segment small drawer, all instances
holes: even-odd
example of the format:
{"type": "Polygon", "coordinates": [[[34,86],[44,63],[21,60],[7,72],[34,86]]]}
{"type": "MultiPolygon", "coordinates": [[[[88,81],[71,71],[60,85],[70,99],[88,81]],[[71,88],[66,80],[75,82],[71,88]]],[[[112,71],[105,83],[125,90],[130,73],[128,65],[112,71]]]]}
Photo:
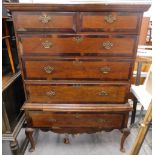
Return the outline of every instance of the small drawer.
{"type": "Polygon", "coordinates": [[[127,94],[129,90],[129,85],[127,84],[110,84],[108,83],[100,84],[101,82],[98,84],[90,82],[88,84],[86,83],[78,83],[80,82],[72,83],[55,83],[51,84],[47,84],[43,83],[37,84],[28,84],[26,85],[26,89],[28,96],[28,101],[26,102],[32,102],[39,103],[43,102],[44,103],[52,103],[50,104],[57,103],[82,103],[80,104],[87,103],[125,103],[127,98],[127,94]]]}
{"type": "Polygon", "coordinates": [[[69,128],[76,127],[91,127],[106,128],[110,129],[117,128],[122,128],[122,124],[124,123],[124,117],[125,117],[124,113],[116,113],[111,114],[105,113],[94,113],[90,114],[86,113],[56,113],[46,112],[32,111],[28,111],[30,119],[31,117],[31,122],[33,127],[46,127],[53,128],[57,127],[57,129],[63,127],[71,127],[69,128]]]}
{"type": "Polygon", "coordinates": [[[63,31],[70,32],[74,32],[76,31],[76,27],[75,22],[76,21],[75,17],[75,13],[67,12],[19,12],[14,12],[13,15],[14,13],[13,19],[14,17],[14,22],[15,28],[17,32],[30,31],[50,31],[54,31],[65,32],[63,31]]]}
{"type": "Polygon", "coordinates": [[[49,36],[45,36],[41,35],[42,36],[38,36],[32,35],[34,36],[25,36],[21,37],[21,41],[23,48],[23,54],[26,55],[78,55],[82,55],[80,54],[87,55],[97,55],[118,56],[133,56],[134,52],[135,52],[135,48],[137,45],[137,40],[138,42],[137,36],[131,35],[108,36],[106,35],[83,35],[79,36],[69,35],[56,35],[58,36],[53,35],[49,36]]]}
{"type": "Polygon", "coordinates": [[[86,32],[120,32],[137,33],[135,34],[139,33],[141,16],[139,13],[135,13],[117,12],[100,12],[96,13],[88,12],[84,12],[80,14],[81,22],[81,31],[86,32]]]}
{"type": "Polygon", "coordinates": [[[128,80],[130,76],[130,71],[132,64],[132,62],[128,61],[123,61],[123,62],[119,60],[112,61],[108,61],[100,59],[50,59],[52,60],[46,59],[37,59],[33,58],[35,59],[25,59],[23,62],[25,70],[24,72],[25,78],[25,79],[32,80],[65,80],[63,79],[70,80],[78,80],[76,79],[83,80],[92,80],[96,79],[101,80],[128,80]]]}

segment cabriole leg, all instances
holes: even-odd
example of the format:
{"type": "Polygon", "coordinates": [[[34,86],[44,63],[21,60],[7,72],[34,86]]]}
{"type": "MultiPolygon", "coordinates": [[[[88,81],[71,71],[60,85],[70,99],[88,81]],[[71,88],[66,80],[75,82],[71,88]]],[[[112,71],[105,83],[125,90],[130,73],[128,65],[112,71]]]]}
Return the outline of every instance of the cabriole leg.
{"type": "Polygon", "coordinates": [[[120,146],[120,150],[121,152],[125,152],[124,145],[124,143],[126,139],[130,133],[130,130],[127,128],[125,128],[122,130],[123,134],[121,140],[120,146]]]}
{"type": "Polygon", "coordinates": [[[32,135],[33,135],[34,130],[31,128],[26,128],[25,131],[25,133],[31,145],[30,150],[29,148],[29,152],[33,152],[35,149],[35,145],[34,140],[32,135]]]}

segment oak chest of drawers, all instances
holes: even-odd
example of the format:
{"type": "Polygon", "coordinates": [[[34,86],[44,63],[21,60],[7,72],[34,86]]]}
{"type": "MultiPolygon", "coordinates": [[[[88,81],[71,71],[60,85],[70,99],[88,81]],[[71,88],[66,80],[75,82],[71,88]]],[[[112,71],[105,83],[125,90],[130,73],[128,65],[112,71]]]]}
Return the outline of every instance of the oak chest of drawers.
{"type": "Polygon", "coordinates": [[[25,90],[26,98],[26,102],[23,107],[25,111],[27,120],[27,125],[26,134],[31,143],[31,152],[36,148],[32,137],[33,128],[39,128],[43,130],[50,130],[54,132],[74,134],[79,133],[95,133],[103,130],[110,131],[114,129],[118,129],[123,131],[120,147],[122,152],[124,150],[123,145],[126,138],[129,134],[127,127],[129,111],[132,109],[127,102],[130,85],[130,80],[135,59],[138,41],[138,37],[140,29],[143,12],[149,8],[149,5],[143,4],[91,4],[23,4],[9,3],[5,6],[12,11],[13,19],[16,32],[18,50],[25,90]]]}

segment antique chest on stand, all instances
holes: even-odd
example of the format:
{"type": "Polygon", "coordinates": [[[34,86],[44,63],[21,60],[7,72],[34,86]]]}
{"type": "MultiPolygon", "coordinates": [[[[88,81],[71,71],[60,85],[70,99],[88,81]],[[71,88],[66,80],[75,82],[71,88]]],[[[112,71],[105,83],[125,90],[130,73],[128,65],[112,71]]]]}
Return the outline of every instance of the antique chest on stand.
{"type": "Polygon", "coordinates": [[[127,102],[130,88],[130,77],[131,79],[138,43],[138,37],[140,30],[143,14],[151,5],[143,3],[116,3],[107,3],[101,2],[93,4],[89,3],[77,2],[72,1],[67,4],[34,4],[6,3],[5,6],[12,11],[13,20],[16,31],[17,43],[21,69],[24,83],[26,97],[26,101],[23,107],[27,120],[27,125],[26,134],[30,141],[31,145],[30,151],[34,151],[35,147],[34,141],[32,137],[33,128],[38,128],[44,130],[50,130],[57,133],[66,133],[70,134],[83,133],[93,133],[101,131],[110,131],[114,129],[119,129],[123,133],[120,145],[121,151],[125,151],[123,145],[126,138],[129,134],[127,126],[129,113],[132,109],[127,102]]]}

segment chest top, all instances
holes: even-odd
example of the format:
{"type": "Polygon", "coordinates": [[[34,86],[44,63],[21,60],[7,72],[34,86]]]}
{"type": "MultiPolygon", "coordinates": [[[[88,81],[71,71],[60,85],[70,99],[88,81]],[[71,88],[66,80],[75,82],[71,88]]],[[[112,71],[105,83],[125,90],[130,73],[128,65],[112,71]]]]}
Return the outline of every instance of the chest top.
{"type": "Polygon", "coordinates": [[[142,12],[147,11],[151,4],[151,0],[120,0],[116,1],[112,0],[97,0],[92,1],[88,0],[58,0],[60,1],[53,0],[49,0],[45,1],[41,0],[39,2],[39,4],[37,0],[33,0],[33,1],[31,4],[30,1],[24,0],[20,0],[21,3],[4,3],[4,4],[9,10],[14,11],[57,11],[100,11],[113,11],[138,12],[142,12]]]}

